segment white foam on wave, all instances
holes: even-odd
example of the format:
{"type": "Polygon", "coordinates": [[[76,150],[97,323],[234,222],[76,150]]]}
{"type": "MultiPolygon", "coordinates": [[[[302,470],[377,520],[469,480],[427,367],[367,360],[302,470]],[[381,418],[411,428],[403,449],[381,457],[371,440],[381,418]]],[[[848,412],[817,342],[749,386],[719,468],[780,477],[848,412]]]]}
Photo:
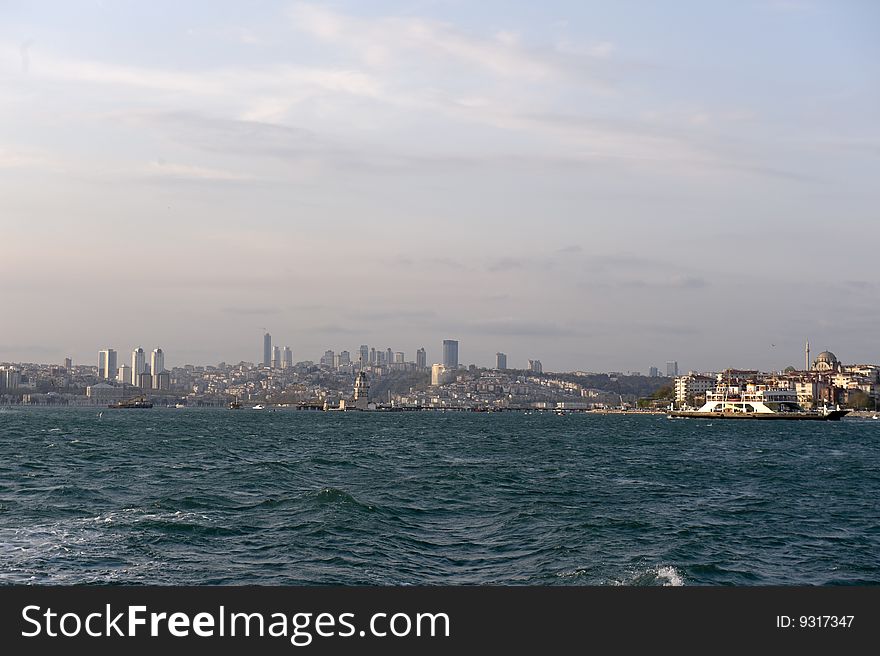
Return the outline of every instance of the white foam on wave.
{"type": "Polygon", "coordinates": [[[664,581],[663,585],[666,587],[679,587],[684,585],[684,580],[676,569],[671,566],[660,566],[657,571],[657,579],[664,581]]]}

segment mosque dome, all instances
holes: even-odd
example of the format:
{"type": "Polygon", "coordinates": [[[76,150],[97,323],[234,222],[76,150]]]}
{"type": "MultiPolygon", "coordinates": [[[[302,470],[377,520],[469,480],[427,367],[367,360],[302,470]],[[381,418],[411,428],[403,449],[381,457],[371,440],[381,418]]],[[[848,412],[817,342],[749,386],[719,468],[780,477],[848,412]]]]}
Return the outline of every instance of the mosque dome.
{"type": "Polygon", "coordinates": [[[822,351],[816,358],[813,365],[813,369],[819,371],[828,371],[836,369],[838,365],[838,359],[831,351],[822,351]]]}

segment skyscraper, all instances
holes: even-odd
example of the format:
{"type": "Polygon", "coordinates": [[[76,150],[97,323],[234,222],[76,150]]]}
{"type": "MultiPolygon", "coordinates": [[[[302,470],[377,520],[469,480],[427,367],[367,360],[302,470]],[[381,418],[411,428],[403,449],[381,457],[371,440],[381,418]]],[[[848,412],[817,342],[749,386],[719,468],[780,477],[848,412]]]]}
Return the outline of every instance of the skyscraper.
{"type": "Polygon", "coordinates": [[[426,350],[422,347],[417,350],[416,355],[416,365],[419,370],[424,370],[427,366],[426,350]]]}
{"type": "Polygon", "coordinates": [[[160,347],[153,350],[151,357],[151,373],[154,377],[159,374],[165,371],[164,358],[164,352],[160,347]]]}
{"type": "Polygon", "coordinates": [[[64,361],[64,368],[69,372],[71,371],[73,367],[71,358],[65,358],[64,361]]]}
{"type": "Polygon", "coordinates": [[[281,368],[281,351],[280,347],[276,345],[273,350],[273,356],[271,364],[273,368],[281,368]]]}
{"type": "Polygon", "coordinates": [[[496,355],[496,364],[495,368],[499,370],[507,370],[507,354],[499,352],[496,355]]]}
{"type": "Polygon", "coordinates": [[[350,364],[350,353],[346,350],[339,353],[339,364],[343,366],[350,364]]]}
{"type": "Polygon", "coordinates": [[[289,368],[293,366],[293,360],[292,351],[289,346],[285,346],[283,350],[282,365],[285,368],[289,368]]]}
{"type": "Polygon", "coordinates": [[[377,354],[375,348],[370,348],[369,359],[369,364],[374,366],[377,362],[377,354]]]}
{"type": "Polygon", "coordinates": [[[667,377],[676,377],[679,375],[678,371],[678,365],[677,361],[667,361],[666,366],[666,373],[667,377]]]}
{"type": "Polygon", "coordinates": [[[389,347],[388,347],[385,353],[385,361],[387,365],[391,365],[394,361],[393,357],[393,350],[389,347]]]}
{"type": "Polygon", "coordinates": [[[369,362],[369,349],[368,345],[361,345],[359,349],[359,354],[360,362],[361,366],[366,366],[369,362]]]}
{"type": "Polygon", "coordinates": [[[404,364],[405,362],[405,353],[403,352],[395,352],[394,355],[394,363],[397,364],[404,364]]]}
{"type": "Polygon", "coordinates": [[[649,370],[649,376],[652,377],[658,377],[659,375],[659,371],[657,367],[652,366],[649,370]]]}
{"type": "Polygon", "coordinates": [[[145,373],[146,367],[145,352],[140,346],[137,349],[133,350],[131,358],[131,383],[136,386],[140,386],[140,376],[145,373]]]}
{"type": "Polygon", "coordinates": [[[117,352],[113,349],[108,348],[99,352],[98,376],[101,378],[112,380],[116,377],[117,367],[117,352]]]}
{"type": "Polygon", "coordinates": [[[458,368],[459,359],[458,348],[460,343],[456,340],[444,340],[442,350],[443,354],[442,363],[445,368],[454,370],[458,368]]]}
{"type": "Polygon", "coordinates": [[[272,350],[272,342],[271,335],[267,332],[265,332],[263,340],[263,366],[271,366],[272,350]]]}
{"type": "Polygon", "coordinates": [[[529,359],[528,362],[528,368],[530,372],[537,373],[543,373],[543,368],[542,364],[540,360],[533,360],[529,359]]]}

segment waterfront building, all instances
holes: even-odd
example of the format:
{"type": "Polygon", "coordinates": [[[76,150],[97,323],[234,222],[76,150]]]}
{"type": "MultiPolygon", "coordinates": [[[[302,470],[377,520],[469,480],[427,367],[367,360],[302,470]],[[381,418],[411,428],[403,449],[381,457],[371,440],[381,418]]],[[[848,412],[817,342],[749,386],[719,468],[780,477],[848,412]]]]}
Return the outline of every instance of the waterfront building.
{"type": "Polygon", "coordinates": [[[140,386],[140,377],[145,371],[146,367],[145,352],[141,347],[139,347],[133,351],[131,357],[131,383],[136,386],[140,386]]]}
{"type": "Polygon", "coordinates": [[[96,405],[105,406],[124,399],[124,388],[105,383],[99,383],[86,387],[86,395],[92,404],[96,405]]]}
{"type": "Polygon", "coordinates": [[[499,352],[496,355],[496,363],[495,368],[498,370],[507,370],[507,354],[499,352]]]}
{"type": "Polygon", "coordinates": [[[666,373],[667,377],[675,377],[679,375],[678,365],[677,361],[667,361],[666,366],[666,373]]]}
{"type": "Polygon", "coordinates": [[[98,368],[98,377],[106,379],[113,379],[117,370],[117,352],[113,349],[107,349],[99,351],[98,368]]]}
{"type": "Polygon", "coordinates": [[[289,368],[293,366],[293,360],[292,351],[289,346],[285,346],[283,350],[282,363],[283,368],[289,368]]]}
{"type": "Polygon", "coordinates": [[[416,355],[416,366],[418,370],[424,370],[427,366],[426,350],[422,347],[417,350],[416,355]]]}
{"type": "Polygon", "coordinates": [[[528,370],[533,373],[543,373],[543,368],[542,364],[540,360],[534,360],[530,359],[528,362],[528,370]]]}
{"type": "Polygon", "coordinates": [[[263,366],[267,367],[271,366],[272,348],[272,341],[270,333],[266,332],[263,339],[263,366]]]}
{"type": "Polygon", "coordinates": [[[674,396],[676,404],[680,407],[693,401],[696,406],[699,402],[694,402],[695,397],[702,396],[705,401],[705,393],[715,389],[717,381],[716,377],[699,375],[691,372],[689,374],[676,377],[674,381],[674,396]]]}
{"type": "Polygon", "coordinates": [[[442,351],[442,365],[447,369],[453,370],[458,368],[459,364],[459,342],[456,340],[443,340],[442,351]]]}
{"type": "Polygon", "coordinates": [[[144,390],[152,389],[153,385],[152,379],[153,379],[152,375],[146,371],[139,375],[138,380],[137,386],[144,390]]]}
{"type": "Polygon", "coordinates": [[[128,364],[124,364],[118,368],[118,372],[116,378],[117,382],[124,383],[131,383],[132,378],[131,373],[131,368],[128,364]]]}

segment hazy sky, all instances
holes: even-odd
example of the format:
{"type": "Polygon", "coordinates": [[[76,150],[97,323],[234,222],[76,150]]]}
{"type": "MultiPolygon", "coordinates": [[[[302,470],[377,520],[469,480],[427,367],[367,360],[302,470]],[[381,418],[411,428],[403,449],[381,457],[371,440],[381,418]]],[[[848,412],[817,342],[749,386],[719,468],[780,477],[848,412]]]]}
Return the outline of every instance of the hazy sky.
{"type": "Polygon", "coordinates": [[[379,2],[0,2],[0,360],[96,362],[98,348],[164,347],[168,365],[261,359],[264,326],[300,360],[318,358],[326,348],[355,351],[360,344],[405,351],[408,360],[424,345],[430,362],[440,360],[442,338],[459,338],[461,362],[491,365],[499,349],[516,368],[537,357],[547,370],[641,370],[675,358],[683,369],[801,365],[804,339],[848,362],[880,362],[880,2],[797,0],[626,2],[393,1],[379,2]]]}

